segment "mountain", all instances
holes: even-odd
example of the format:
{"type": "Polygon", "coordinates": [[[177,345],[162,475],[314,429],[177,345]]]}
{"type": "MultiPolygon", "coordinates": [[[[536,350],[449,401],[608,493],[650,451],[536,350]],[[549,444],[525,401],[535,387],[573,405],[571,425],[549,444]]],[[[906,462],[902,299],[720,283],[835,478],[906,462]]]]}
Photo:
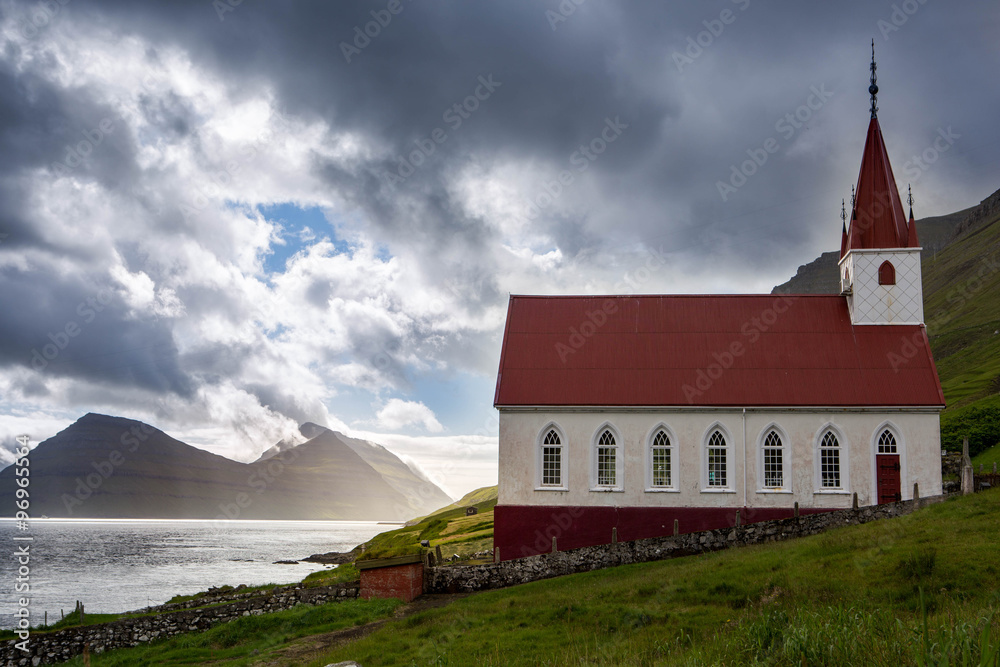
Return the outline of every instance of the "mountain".
{"type": "MultiPolygon", "coordinates": [[[[430,481],[417,474],[385,448],[365,442],[367,458],[332,431],[314,425],[302,431],[316,434],[308,441],[247,465],[188,445],[147,424],[133,420],[90,413],[32,450],[30,456],[30,515],[37,516],[88,518],[145,518],[335,520],[406,520],[435,509],[451,499],[430,481]]],[[[0,500],[13,506],[15,488],[13,465],[0,472],[0,500]]]]}
{"type": "MultiPolygon", "coordinates": [[[[961,438],[969,435],[973,452],[1000,441],[1000,193],[999,189],[976,206],[952,214],[917,221],[919,239],[922,246],[922,277],[925,321],[947,405],[941,421],[943,445],[949,449],[961,449],[961,438]]],[[[801,267],[791,280],[774,288],[773,293],[839,294],[838,262],[840,252],[830,252],[801,267]]]]}
{"type": "Polygon", "coordinates": [[[439,507],[452,502],[451,498],[425,476],[422,471],[408,465],[383,446],[373,442],[352,438],[341,433],[307,421],[299,429],[303,436],[309,438],[306,443],[295,446],[285,441],[280,441],[262,454],[255,464],[268,460],[278,455],[289,456],[298,451],[308,451],[317,446],[334,447],[346,446],[379,474],[398,492],[406,498],[406,505],[416,511],[426,511],[427,506],[439,507]]]}

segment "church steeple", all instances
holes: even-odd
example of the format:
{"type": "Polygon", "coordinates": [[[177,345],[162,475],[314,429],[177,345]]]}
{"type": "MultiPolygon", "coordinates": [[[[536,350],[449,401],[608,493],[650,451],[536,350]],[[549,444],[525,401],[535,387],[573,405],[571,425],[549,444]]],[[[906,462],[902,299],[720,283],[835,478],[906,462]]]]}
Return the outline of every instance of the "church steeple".
{"type": "Polygon", "coordinates": [[[902,201],[896,185],[878,119],[876,68],[873,40],[870,70],[870,119],[857,186],[852,191],[852,205],[848,221],[846,206],[842,201],[842,237],[840,267],[842,293],[847,297],[852,323],[858,325],[923,323],[923,308],[920,251],[912,208],[912,193],[908,189],[909,221],[905,215],[902,201]]]}
{"type": "Polygon", "coordinates": [[[874,39],[872,39],[872,61],[870,67],[870,82],[869,91],[871,98],[871,102],[870,111],[872,120],[877,118],[877,95],[878,91],[876,71],[877,67],[875,60],[874,49],[874,39]]]}
{"type": "Polygon", "coordinates": [[[876,95],[879,89],[876,83],[876,67],[873,42],[872,50],[871,76],[869,90],[871,97],[871,116],[852,211],[847,245],[841,252],[842,257],[851,249],[897,248],[910,247],[908,227],[877,117],[876,95]]]}

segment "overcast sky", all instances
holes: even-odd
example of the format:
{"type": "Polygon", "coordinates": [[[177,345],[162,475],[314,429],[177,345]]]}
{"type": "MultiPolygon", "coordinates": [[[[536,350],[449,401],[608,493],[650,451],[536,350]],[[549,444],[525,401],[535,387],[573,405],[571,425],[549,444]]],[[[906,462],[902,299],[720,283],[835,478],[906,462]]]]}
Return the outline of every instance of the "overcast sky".
{"type": "Polygon", "coordinates": [[[933,0],[765,3],[761,0],[657,3],[591,0],[464,2],[417,0],[350,2],[0,0],[0,456],[5,464],[19,432],[41,441],[90,411],[142,419],[195,446],[247,461],[308,420],[379,441],[418,463],[455,495],[496,480],[496,416],[492,401],[508,293],[766,293],[820,253],[840,247],[840,204],[856,180],[869,116],[868,69],[874,37],[878,65],[879,117],[899,186],[913,185],[917,218],[971,207],[1000,187],[1000,39],[1000,6],[995,2],[933,0]]]}

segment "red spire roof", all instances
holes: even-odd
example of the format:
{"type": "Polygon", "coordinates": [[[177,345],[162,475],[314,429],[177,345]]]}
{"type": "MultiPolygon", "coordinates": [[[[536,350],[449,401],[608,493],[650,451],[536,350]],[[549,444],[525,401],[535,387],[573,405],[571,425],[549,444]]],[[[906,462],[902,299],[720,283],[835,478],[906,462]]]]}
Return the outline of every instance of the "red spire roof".
{"type": "Polygon", "coordinates": [[[919,247],[919,245],[915,223],[911,205],[910,210],[910,214],[908,226],[909,230],[908,235],[908,247],[919,247]]]}
{"type": "Polygon", "coordinates": [[[841,257],[850,249],[871,249],[916,247],[916,235],[915,228],[911,231],[907,223],[877,118],[872,116],[868,131],[851,219],[846,248],[842,249],[841,257]]]}

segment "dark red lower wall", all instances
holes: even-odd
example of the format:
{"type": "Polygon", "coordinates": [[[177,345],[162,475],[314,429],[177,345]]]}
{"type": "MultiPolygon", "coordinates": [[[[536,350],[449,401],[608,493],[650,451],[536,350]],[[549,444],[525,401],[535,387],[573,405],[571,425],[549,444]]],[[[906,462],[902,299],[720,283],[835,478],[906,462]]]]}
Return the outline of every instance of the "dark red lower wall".
{"type": "MultiPolygon", "coordinates": [[[[795,511],[791,508],[735,508],[686,507],[670,508],[635,507],[538,506],[497,505],[494,514],[494,547],[499,547],[501,560],[521,558],[551,551],[552,537],[556,538],[558,550],[565,550],[610,543],[612,539],[612,529],[617,528],[617,541],[625,541],[673,535],[674,520],[679,521],[679,533],[687,533],[735,526],[737,509],[740,511],[740,523],[744,524],[791,517],[795,511]]],[[[800,515],[831,511],[835,508],[801,508],[800,515]]]]}

